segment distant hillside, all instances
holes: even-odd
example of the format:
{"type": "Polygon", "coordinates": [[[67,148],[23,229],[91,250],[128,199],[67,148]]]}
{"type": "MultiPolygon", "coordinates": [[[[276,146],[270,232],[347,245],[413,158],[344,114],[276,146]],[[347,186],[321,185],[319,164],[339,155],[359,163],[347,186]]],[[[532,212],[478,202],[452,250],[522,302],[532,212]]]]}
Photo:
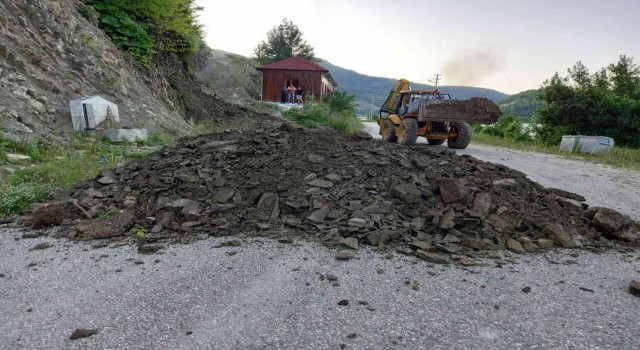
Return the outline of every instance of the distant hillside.
{"type": "Polygon", "coordinates": [[[505,115],[512,113],[519,118],[525,121],[530,121],[534,114],[544,106],[544,104],[541,100],[537,100],[540,94],[540,90],[527,90],[507,97],[501,100],[497,103],[500,107],[505,115]]]}
{"type": "MultiPolygon", "coordinates": [[[[338,89],[356,95],[357,111],[360,114],[367,114],[371,112],[377,112],[388,96],[389,92],[393,87],[398,79],[369,76],[334,65],[329,62],[322,60],[319,64],[330,71],[332,76],[338,82],[338,89]]],[[[498,91],[490,89],[473,87],[457,86],[440,86],[439,90],[450,94],[453,99],[466,99],[472,97],[484,97],[496,101],[505,99],[508,95],[498,91]]],[[[412,87],[418,89],[432,89],[433,86],[422,84],[412,84],[412,87]]]]}

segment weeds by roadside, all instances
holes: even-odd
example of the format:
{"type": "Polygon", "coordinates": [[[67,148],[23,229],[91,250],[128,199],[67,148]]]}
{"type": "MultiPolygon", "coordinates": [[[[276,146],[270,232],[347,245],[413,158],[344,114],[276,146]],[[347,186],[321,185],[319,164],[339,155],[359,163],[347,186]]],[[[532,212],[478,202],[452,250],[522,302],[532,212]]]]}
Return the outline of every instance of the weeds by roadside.
{"type": "Polygon", "coordinates": [[[309,127],[316,127],[324,125],[329,126],[339,131],[348,132],[357,130],[363,127],[362,122],[356,118],[354,101],[355,95],[348,95],[344,92],[338,92],[329,96],[321,103],[306,103],[302,109],[292,108],[284,112],[283,115],[301,125],[309,127]]]}
{"type": "Polygon", "coordinates": [[[362,127],[362,123],[355,117],[344,115],[339,115],[331,116],[327,107],[320,104],[309,104],[302,110],[292,108],[284,112],[284,116],[295,121],[297,123],[304,126],[313,128],[321,126],[329,126],[339,131],[347,132],[357,130],[362,127]]]}
{"type": "Polygon", "coordinates": [[[640,170],[640,149],[625,148],[616,146],[604,153],[596,155],[581,153],[574,153],[560,152],[558,143],[562,136],[567,133],[567,129],[558,127],[552,128],[540,124],[526,125],[513,114],[509,114],[500,118],[495,124],[489,125],[474,124],[474,142],[528,151],[561,155],[568,157],[591,161],[633,170],[640,170]]]}
{"type": "Polygon", "coordinates": [[[29,143],[22,143],[4,139],[0,139],[0,153],[3,157],[0,161],[0,218],[30,208],[34,203],[48,199],[53,191],[60,189],[68,189],[78,182],[95,176],[103,169],[123,164],[132,159],[143,157],[160,145],[173,140],[155,135],[151,135],[146,142],[135,145],[128,143],[113,144],[107,140],[100,137],[73,134],[66,145],[55,145],[40,141],[29,143]],[[30,160],[11,164],[6,157],[5,153],[17,153],[29,156],[30,160]]]}
{"type": "Polygon", "coordinates": [[[633,170],[640,171],[640,149],[632,149],[619,147],[615,146],[610,150],[604,153],[597,155],[593,155],[582,153],[574,153],[560,152],[559,146],[549,146],[541,143],[521,141],[480,133],[474,133],[473,138],[473,142],[527,151],[553,154],[595,162],[633,170]]]}
{"type": "MultiPolygon", "coordinates": [[[[114,143],[103,137],[84,135],[80,133],[75,133],[67,137],[67,144],[54,144],[39,140],[32,142],[21,142],[0,138],[0,218],[31,208],[34,203],[48,199],[55,190],[68,189],[81,181],[94,177],[101,171],[107,168],[123,165],[132,160],[144,157],[155,150],[166,144],[174,141],[174,137],[155,134],[149,134],[147,140],[133,144],[128,142],[114,143]],[[23,162],[10,163],[6,153],[16,153],[29,156],[31,160],[23,162]]],[[[220,126],[209,123],[195,124],[193,135],[220,131],[220,126]]]]}

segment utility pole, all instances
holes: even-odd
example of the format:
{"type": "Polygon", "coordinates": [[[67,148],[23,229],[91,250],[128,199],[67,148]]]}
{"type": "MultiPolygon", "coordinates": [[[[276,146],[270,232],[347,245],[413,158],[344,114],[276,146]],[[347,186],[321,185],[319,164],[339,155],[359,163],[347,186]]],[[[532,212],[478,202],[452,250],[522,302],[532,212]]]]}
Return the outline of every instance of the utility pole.
{"type": "Polygon", "coordinates": [[[429,80],[429,82],[434,83],[434,88],[437,89],[439,81],[442,76],[441,74],[435,74],[435,76],[433,80],[429,80]]]}

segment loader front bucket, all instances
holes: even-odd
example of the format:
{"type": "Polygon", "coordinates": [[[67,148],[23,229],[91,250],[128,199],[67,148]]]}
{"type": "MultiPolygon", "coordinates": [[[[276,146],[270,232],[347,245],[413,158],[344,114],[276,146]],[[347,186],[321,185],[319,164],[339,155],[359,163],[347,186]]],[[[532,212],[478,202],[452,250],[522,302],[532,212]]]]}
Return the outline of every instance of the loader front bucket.
{"type": "Polygon", "coordinates": [[[427,101],[419,106],[419,121],[436,121],[459,122],[474,122],[486,124],[495,123],[502,113],[499,107],[489,99],[483,98],[472,98],[468,100],[438,100],[433,103],[427,101]]]}

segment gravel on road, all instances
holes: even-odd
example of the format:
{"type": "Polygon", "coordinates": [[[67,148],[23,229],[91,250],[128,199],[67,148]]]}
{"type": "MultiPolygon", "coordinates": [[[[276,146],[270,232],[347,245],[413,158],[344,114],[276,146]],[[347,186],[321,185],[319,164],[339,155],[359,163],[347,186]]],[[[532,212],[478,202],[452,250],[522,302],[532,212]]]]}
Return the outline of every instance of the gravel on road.
{"type": "Polygon", "coordinates": [[[639,278],[640,264],[637,254],[608,253],[598,255],[582,251],[554,250],[544,254],[516,256],[505,251],[498,260],[485,260],[487,266],[462,267],[434,265],[403,255],[388,256],[365,249],[358,250],[354,259],[341,261],[335,259],[335,251],[305,242],[284,244],[266,239],[255,239],[240,246],[215,247],[226,238],[211,238],[187,245],[172,245],[156,254],[142,255],[127,246],[106,246],[48,238],[21,239],[22,231],[0,228],[0,348],[5,349],[190,349],[199,348],[232,349],[387,349],[392,348],[481,349],[634,349],[640,342],[640,321],[637,316],[640,299],[627,291],[630,280],[639,278]],[[76,329],[98,330],[94,335],[74,340],[69,339],[76,329]],[[48,248],[31,250],[42,243],[50,243],[48,248]]]}

